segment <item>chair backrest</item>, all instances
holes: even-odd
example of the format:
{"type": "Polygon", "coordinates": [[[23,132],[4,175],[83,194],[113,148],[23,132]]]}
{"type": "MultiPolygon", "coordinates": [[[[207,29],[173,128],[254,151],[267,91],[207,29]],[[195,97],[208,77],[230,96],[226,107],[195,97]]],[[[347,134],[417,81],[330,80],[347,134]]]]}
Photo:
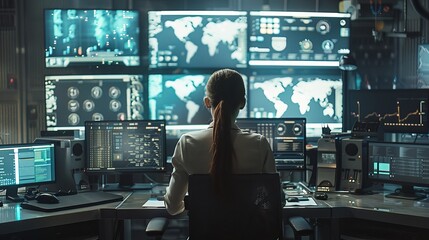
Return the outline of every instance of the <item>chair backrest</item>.
{"type": "Polygon", "coordinates": [[[222,197],[215,193],[213,185],[213,180],[210,175],[202,174],[197,174],[189,176],[188,199],[187,197],[186,206],[189,216],[189,236],[190,240],[229,239],[256,239],[260,240],[271,239],[282,239],[283,229],[282,218],[281,191],[279,174],[267,174],[235,174],[231,179],[232,187],[230,193],[222,197]]]}

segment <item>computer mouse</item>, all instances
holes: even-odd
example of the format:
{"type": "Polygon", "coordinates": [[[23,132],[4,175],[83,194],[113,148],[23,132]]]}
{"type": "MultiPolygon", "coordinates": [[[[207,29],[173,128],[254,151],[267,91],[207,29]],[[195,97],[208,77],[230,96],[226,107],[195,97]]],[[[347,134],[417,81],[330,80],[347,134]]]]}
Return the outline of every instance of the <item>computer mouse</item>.
{"type": "Polygon", "coordinates": [[[36,199],[38,203],[51,204],[59,203],[59,199],[54,195],[49,193],[42,193],[38,195],[37,195],[35,199],[36,199]]]}
{"type": "Polygon", "coordinates": [[[299,202],[299,198],[297,197],[288,197],[287,200],[287,202],[299,202]]]}
{"type": "Polygon", "coordinates": [[[327,200],[328,198],[328,197],[327,193],[323,192],[317,192],[316,194],[315,192],[314,198],[318,199],[319,200],[327,200]]]}

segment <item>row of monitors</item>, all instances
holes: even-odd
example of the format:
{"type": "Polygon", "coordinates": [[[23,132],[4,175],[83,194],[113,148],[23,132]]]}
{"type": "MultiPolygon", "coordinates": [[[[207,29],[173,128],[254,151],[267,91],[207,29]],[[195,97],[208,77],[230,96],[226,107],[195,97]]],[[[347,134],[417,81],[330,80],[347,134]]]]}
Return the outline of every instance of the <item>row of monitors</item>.
{"type": "MultiPolygon", "coordinates": [[[[167,163],[167,143],[166,124],[165,120],[133,120],[123,121],[114,120],[110,121],[85,121],[85,172],[92,174],[108,173],[125,175],[140,172],[165,172],[167,163]]],[[[63,169],[56,169],[56,166],[67,166],[67,164],[59,164],[58,161],[68,161],[64,157],[55,155],[55,143],[47,141],[26,144],[0,145],[0,163],[2,167],[0,173],[0,189],[6,188],[15,189],[7,193],[8,197],[12,197],[13,193],[16,194],[16,188],[20,186],[37,185],[55,182],[57,172],[68,172],[63,169]]],[[[300,169],[304,171],[306,134],[306,120],[302,118],[295,119],[291,118],[283,119],[239,119],[236,124],[245,132],[253,132],[265,135],[272,148],[278,169],[300,169]]]]}
{"type": "Polygon", "coordinates": [[[217,68],[221,67],[242,68],[248,65],[255,66],[325,66],[336,67],[341,56],[349,53],[350,21],[350,14],[346,13],[255,11],[148,11],[148,21],[147,32],[141,34],[140,12],[136,10],[66,9],[46,9],[44,17],[46,67],[61,67],[89,65],[110,65],[141,66],[142,44],[147,43],[149,68],[217,68]]]}
{"type": "MultiPolygon", "coordinates": [[[[210,123],[212,114],[203,106],[203,99],[205,95],[205,87],[210,75],[206,74],[186,75],[169,75],[153,74],[144,79],[143,75],[98,75],[84,76],[80,75],[60,76],[46,76],[45,80],[46,112],[46,124],[47,130],[63,130],[68,129],[83,130],[85,121],[120,120],[133,120],[150,119],[165,120],[168,126],[176,131],[199,128],[210,123]]],[[[332,74],[323,76],[311,75],[256,75],[248,77],[244,76],[247,95],[247,107],[240,111],[238,118],[277,118],[294,117],[307,119],[307,136],[320,137],[322,126],[328,125],[331,129],[341,131],[342,123],[342,82],[339,75],[332,74]]],[[[175,135],[175,131],[171,130],[171,134],[175,135]]]]}
{"type": "MultiPolygon", "coordinates": [[[[144,172],[165,171],[166,164],[165,149],[165,121],[112,121],[108,122],[86,122],[86,169],[88,173],[112,173],[116,174],[144,172]]],[[[370,180],[387,183],[402,184],[402,190],[396,196],[409,198],[419,198],[412,187],[417,186],[429,187],[428,180],[429,176],[426,168],[429,164],[429,145],[392,142],[368,142],[368,149],[366,158],[368,169],[368,176],[370,180]]],[[[18,187],[52,183],[56,181],[56,173],[61,170],[56,169],[57,161],[63,161],[67,159],[55,158],[55,143],[31,143],[29,144],[0,145],[0,163],[2,167],[0,174],[0,188],[7,189],[6,194],[8,198],[14,198],[18,187]]],[[[299,166],[304,167],[305,151],[305,119],[269,119],[265,121],[240,120],[236,123],[242,126],[243,131],[259,132],[267,136],[275,155],[277,167],[288,169],[299,166]]]]}

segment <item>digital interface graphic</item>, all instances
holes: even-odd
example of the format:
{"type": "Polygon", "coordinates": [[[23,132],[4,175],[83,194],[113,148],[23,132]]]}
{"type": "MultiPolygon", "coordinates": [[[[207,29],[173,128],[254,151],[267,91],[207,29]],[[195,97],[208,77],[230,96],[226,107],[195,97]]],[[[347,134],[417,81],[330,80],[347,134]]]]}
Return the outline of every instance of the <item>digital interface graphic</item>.
{"type": "Polygon", "coordinates": [[[428,107],[429,93],[423,89],[394,89],[392,90],[355,90],[349,92],[350,107],[350,111],[348,115],[350,123],[359,122],[380,122],[385,132],[395,132],[426,133],[428,130],[428,107]]]}
{"type": "Polygon", "coordinates": [[[306,118],[278,118],[264,119],[248,118],[242,119],[238,118],[236,122],[237,125],[243,132],[258,133],[265,136],[271,147],[275,160],[277,169],[305,169],[305,161],[306,129],[306,118]]]}
{"type": "Polygon", "coordinates": [[[418,48],[418,54],[417,71],[429,75],[429,44],[420,44],[418,48]]]}
{"type": "Polygon", "coordinates": [[[158,170],[165,170],[165,122],[152,120],[130,120],[128,121],[90,121],[85,123],[86,148],[88,152],[87,171],[117,171],[158,170]]]}
{"type": "Polygon", "coordinates": [[[286,117],[307,118],[307,136],[320,136],[321,132],[321,127],[329,124],[330,129],[341,129],[342,125],[342,101],[343,97],[342,82],[339,76],[332,75],[328,76],[302,75],[258,75],[249,77],[249,91],[248,95],[249,115],[250,118],[282,118],[286,117]]]}
{"type": "Polygon", "coordinates": [[[83,129],[85,121],[117,120],[138,119],[144,119],[144,104],[142,76],[138,75],[71,75],[69,76],[45,76],[45,83],[46,111],[46,122],[48,130],[74,129],[83,129]]]}
{"type": "Polygon", "coordinates": [[[95,65],[113,65],[136,66],[140,66],[139,47],[139,16],[138,11],[124,10],[56,9],[45,10],[45,51],[46,67],[61,67],[95,65]]]}
{"type": "Polygon", "coordinates": [[[338,66],[338,62],[341,56],[349,53],[350,21],[350,15],[345,13],[294,12],[256,11],[251,11],[249,17],[249,65],[256,66],[338,66]]]}
{"type": "Polygon", "coordinates": [[[235,11],[149,11],[149,68],[184,67],[202,68],[206,67],[229,67],[238,68],[247,66],[247,13],[235,11]]]}

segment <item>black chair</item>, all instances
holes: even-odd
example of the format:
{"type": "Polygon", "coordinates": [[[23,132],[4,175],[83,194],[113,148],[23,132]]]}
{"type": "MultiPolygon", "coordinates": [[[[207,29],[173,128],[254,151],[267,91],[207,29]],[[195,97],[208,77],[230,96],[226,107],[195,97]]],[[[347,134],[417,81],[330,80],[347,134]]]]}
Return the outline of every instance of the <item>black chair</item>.
{"type": "MultiPolygon", "coordinates": [[[[189,176],[188,196],[185,200],[185,206],[188,211],[189,221],[189,240],[202,240],[221,239],[225,240],[234,239],[256,239],[260,240],[269,239],[283,239],[283,222],[282,207],[284,203],[282,200],[283,193],[280,185],[280,179],[278,174],[241,174],[233,175],[231,181],[231,189],[228,193],[221,196],[215,193],[211,176],[206,174],[198,174],[189,176]]],[[[297,217],[289,219],[297,237],[303,234],[308,235],[312,234],[312,228],[305,219],[297,217]]],[[[146,230],[147,236],[160,236],[163,232],[167,223],[167,219],[163,218],[156,218],[149,222],[146,230]]]]}

